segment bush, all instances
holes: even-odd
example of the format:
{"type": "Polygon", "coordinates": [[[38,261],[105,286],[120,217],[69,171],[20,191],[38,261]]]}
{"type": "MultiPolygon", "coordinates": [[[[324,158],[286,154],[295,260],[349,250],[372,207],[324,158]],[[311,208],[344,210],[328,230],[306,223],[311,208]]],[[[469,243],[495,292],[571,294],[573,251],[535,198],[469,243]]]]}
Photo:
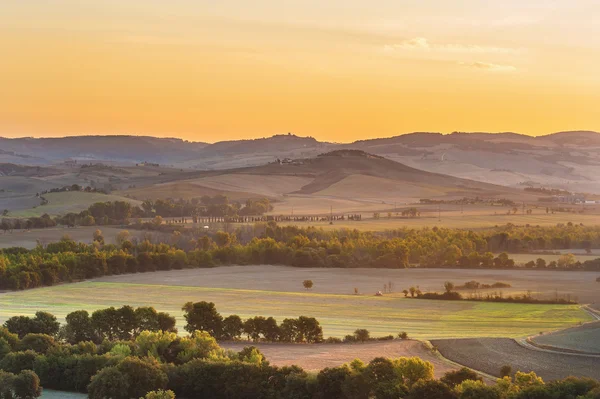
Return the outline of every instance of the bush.
{"type": "Polygon", "coordinates": [[[22,351],[32,350],[38,353],[44,354],[51,348],[56,346],[56,343],[53,337],[43,334],[33,334],[29,333],[20,342],[18,348],[22,351]]]}
{"type": "Polygon", "coordinates": [[[500,372],[500,377],[510,377],[512,374],[512,367],[509,365],[505,365],[501,367],[500,372]]]}
{"type": "Polygon", "coordinates": [[[483,381],[479,375],[473,371],[465,367],[455,371],[450,371],[444,374],[440,381],[453,388],[468,380],[475,381],[483,381]]]}
{"type": "Polygon", "coordinates": [[[408,338],[408,334],[405,332],[403,331],[398,334],[398,338],[402,339],[403,340],[409,339],[408,338]]]}
{"type": "Polygon", "coordinates": [[[370,334],[368,330],[364,329],[356,329],[354,333],[355,341],[359,342],[363,342],[363,343],[369,340],[370,340],[370,334]]]}
{"type": "Polygon", "coordinates": [[[408,399],[456,399],[457,396],[452,390],[449,386],[439,381],[433,380],[420,380],[413,385],[409,392],[408,399]]]}
{"type": "Polygon", "coordinates": [[[170,391],[158,390],[160,391],[156,391],[148,392],[144,398],[145,399],[175,399],[175,395],[173,391],[169,390],[170,391]]]}
{"type": "Polygon", "coordinates": [[[346,335],[343,340],[344,343],[352,343],[357,342],[356,337],[353,335],[346,335]]]}
{"type": "Polygon", "coordinates": [[[339,338],[335,337],[329,337],[324,340],[324,343],[333,344],[339,344],[343,342],[343,340],[339,338]]]}
{"type": "Polygon", "coordinates": [[[37,356],[36,352],[30,350],[22,352],[12,352],[7,354],[0,362],[0,369],[14,374],[17,374],[24,370],[33,370],[34,362],[37,356]]]}

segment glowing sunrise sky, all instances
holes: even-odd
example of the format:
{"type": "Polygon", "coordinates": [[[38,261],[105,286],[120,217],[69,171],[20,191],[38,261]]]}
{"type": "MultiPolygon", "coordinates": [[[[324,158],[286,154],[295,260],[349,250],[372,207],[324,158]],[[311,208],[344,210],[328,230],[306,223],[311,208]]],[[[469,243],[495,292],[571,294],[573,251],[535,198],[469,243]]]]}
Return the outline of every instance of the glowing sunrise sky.
{"type": "Polygon", "coordinates": [[[600,0],[585,0],[159,0],[1,0],[0,5],[0,136],[54,136],[84,134],[138,134],[180,137],[201,142],[266,136],[288,132],[330,141],[350,141],[361,138],[389,136],[412,131],[515,131],[534,135],[574,129],[600,130],[600,0]]]}

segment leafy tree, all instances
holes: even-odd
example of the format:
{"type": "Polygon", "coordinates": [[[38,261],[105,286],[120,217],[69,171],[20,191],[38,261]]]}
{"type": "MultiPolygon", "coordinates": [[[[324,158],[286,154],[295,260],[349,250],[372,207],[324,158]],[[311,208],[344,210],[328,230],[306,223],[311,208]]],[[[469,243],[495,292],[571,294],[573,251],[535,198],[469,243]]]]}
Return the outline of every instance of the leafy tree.
{"type": "Polygon", "coordinates": [[[223,339],[227,339],[229,340],[236,339],[240,337],[243,331],[243,322],[238,315],[230,315],[223,320],[223,339]]]}
{"type": "Polygon", "coordinates": [[[11,352],[5,355],[0,361],[0,369],[5,371],[14,373],[18,373],[23,370],[32,370],[37,354],[36,352],[29,350],[28,351],[18,352],[11,352]]]}
{"type": "Polygon", "coordinates": [[[50,349],[57,345],[53,337],[45,334],[38,334],[30,333],[25,336],[19,343],[19,350],[23,351],[32,350],[38,353],[44,354],[50,349]]]}
{"type": "Polygon", "coordinates": [[[344,382],[352,373],[350,369],[345,364],[344,366],[333,368],[326,368],[318,372],[316,386],[317,398],[322,399],[345,399],[345,395],[343,389],[344,382]]]}
{"type": "Polygon", "coordinates": [[[130,384],[128,376],[121,372],[116,366],[104,368],[92,377],[91,381],[87,388],[89,399],[104,399],[108,398],[115,399],[129,399],[128,392],[129,392],[130,384]]]}
{"type": "Polygon", "coordinates": [[[12,347],[11,346],[5,338],[0,337],[0,360],[2,360],[2,358],[12,351],[12,347]]]}
{"type": "Polygon", "coordinates": [[[67,323],[65,328],[66,340],[72,344],[84,341],[95,341],[95,336],[93,326],[88,312],[84,310],[70,312],[66,317],[66,321],[67,323]]]}
{"type": "Polygon", "coordinates": [[[369,340],[370,338],[370,334],[368,330],[364,329],[358,329],[354,331],[354,336],[356,340],[356,341],[363,342],[363,343],[369,340]]]}
{"type": "Polygon", "coordinates": [[[10,347],[14,349],[16,348],[19,341],[19,339],[18,335],[10,332],[6,327],[0,326],[0,338],[4,339],[10,346],[10,347]]]}
{"type": "Polygon", "coordinates": [[[500,391],[494,386],[489,386],[481,381],[466,380],[456,387],[459,399],[502,399],[502,395],[500,391]]]}
{"type": "Polygon", "coordinates": [[[304,288],[308,290],[313,288],[313,281],[311,280],[304,280],[303,283],[304,288]]]}
{"type": "Polygon", "coordinates": [[[139,398],[142,399],[175,399],[175,394],[173,391],[169,390],[167,391],[163,390],[160,390],[156,391],[148,392],[144,398],[139,398]]]}
{"type": "Polygon", "coordinates": [[[125,377],[129,384],[129,388],[124,392],[127,394],[126,398],[139,398],[145,396],[146,393],[154,390],[165,389],[168,381],[167,375],[161,369],[158,363],[130,357],[125,359],[116,367],[125,377]]]}
{"type": "Polygon", "coordinates": [[[446,281],[444,284],[445,291],[448,293],[452,292],[453,291],[455,287],[454,283],[450,282],[451,281],[446,281]]]}
{"type": "Polygon", "coordinates": [[[157,319],[159,328],[160,331],[169,332],[173,332],[177,333],[176,323],[176,319],[172,316],[167,313],[163,312],[159,312],[157,315],[157,319]]]}
{"type": "Polygon", "coordinates": [[[478,374],[471,370],[465,367],[458,370],[446,372],[440,381],[453,388],[459,385],[463,382],[468,380],[475,381],[484,381],[478,374]]]}
{"type": "Polygon", "coordinates": [[[182,309],[185,312],[184,317],[187,323],[184,328],[187,332],[192,333],[195,331],[205,331],[215,337],[220,337],[223,325],[223,318],[217,311],[214,303],[202,301],[195,303],[190,302],[186,303],[182,309]]]}
{"type": "Polygon", "coordinates": [[[101,230],[97,229],[93,234],[93,241],[101,245],[104,245],[105,241],[104,237],[101,230]]]}
{"type": "Polygon", "coordinates": [[[298,339],[300,342],[305,341],[308,343],[317,343],[322,342],[323,338],[323,331],[321,326],[317,319],[313,317],[299,316],[297,323],[298,339]]]}
{"type": "Polygon", "coordinates": [[[412,387],[409,392],[408,399],[456,399],[457,395],[452,391],[452,389],[445,384],[439,381],[433,380],[420,380],[415,383],[412,387]]]}
{"type": "Polygon", "coordinates": [[[509,365],[505,365],[501,367],[500,372],[500,376],[503,377],[510,377],[512,373],[512,367],[509,365]]]}
{"type": "Polygon", "coordinates": [[[404,357],[396,360],[395,363],[396,369],[404,384],[410,388],[418,381],[423,380],[432,380],[434,377],[434,368],[432,364],[417,357],[404,357]]]}
{"type": "Polygon", "coordinates": [[[37,311],[34,318],[32,318],[25,316],[16,316],[12,317],[5,322],[4,326],[11,332],[18,335],[20,339],[29,333],[46,334],[54,337],[58,332],[60,327],[60,323],[58,323],[55,316],[49,313],[37,311]]]}
{"type": "Polygon", "coordinates": [[[40,379],[33,371],[29,370],[22,370],[19,374],[15,375],[13,382],[15,397],[18,399],[31,399],[40,397],[42,393],[42,388],[40,384],[40,379]]]}

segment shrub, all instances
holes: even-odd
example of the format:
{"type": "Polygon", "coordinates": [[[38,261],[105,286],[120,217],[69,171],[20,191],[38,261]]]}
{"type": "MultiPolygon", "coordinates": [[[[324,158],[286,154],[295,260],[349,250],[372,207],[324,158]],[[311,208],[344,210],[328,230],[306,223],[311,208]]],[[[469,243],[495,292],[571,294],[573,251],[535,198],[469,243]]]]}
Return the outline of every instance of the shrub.
{"type": "Polygon", "coordinates": [[[370,334],[368,330],[364,329],[356,329],[354,333],[355,341],[359,342],[363,342],[363,343],[369,340],[370,340],[370,334]]]}
{"type": "Polygon", "coordinates": [[[357,341],[355,336],[353,335],[346,335],[343,340],[344,343],[353,343],[357,341]]]}
{"type": "Polygon", "coordinates": [[[512,367],[509,365],[505,365],[501,367],[500,372],[500,376],[503,377],[510,377],[512,374],[512,367]]]}
{"type": "Polygon", "coordinates": [[[457,395],[452,391],[452,389],[445,384],[439,381],[433,380],[420,380],[413,385],[409,392],[408,399],[456,399],[457,395]]]}
{"type": "Polygon", "coordinates": [[[43,354],[56,345],[54,338],[48,335],[42,334],[33,334],[29,333],[20,342],[19,346],[19,350],[23,351],[30,350],[43,354]]]}
{"type": "Polygon", "coordinates": [[[403,331],[398,334],[398,338],[399,338],[403,340],[409,339],[408,338],[408,334],[404,331],[403,331]]]}
{"type": "Polygon", "coordinates": [[[465,367],[455,371],[450,371],[444,374],[440,381],[453,388],[468,380],[475,381],[483,381],[479,375],[473,371],[465,367]]]}
{"type": "Polygon", "coordinates": [[[323,342],[331,344],[338,344],[343,342],[343,340],[339,338],[335,337],[329,337],[323,342]]]}

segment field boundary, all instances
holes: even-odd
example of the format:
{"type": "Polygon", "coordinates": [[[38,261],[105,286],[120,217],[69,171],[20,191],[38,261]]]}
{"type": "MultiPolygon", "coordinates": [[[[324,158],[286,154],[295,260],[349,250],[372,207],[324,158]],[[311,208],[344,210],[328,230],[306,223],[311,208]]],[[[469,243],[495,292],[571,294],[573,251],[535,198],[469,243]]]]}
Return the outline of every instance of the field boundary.
{"type": "Polygon", "coordinates": [[[573,350],[570,350],[548,346],[549,350],[543,345],[536,344],[531,342],[531,337],[526,337],[528,338],[513,339],[516,343],[526,349],[549,353],[565,355],[569,355],[582,357],[595,358],[600,358],[600,354],[596,353],[581,352],[573,350]]]}
{"type": "Polygon", "coordinates": [[[420,341],[426,348],[430,350],[433,355],[442,361],[459,368],[466,368],[473,371],[482,376],[486,379],[488,379],[492,382],[495,382],[498,378],[482,371],[463,365],[457,362],[451,360],[442,355],[435,345],[434,345],[428,340],[423,340],[425,341],[420,341]]]}
{"type": "MultiPolygon", "coordinates": [[[[518,344],[528,349],[544,351],[555,353],[596,357],[600,357],[600,353],[596,352],[579,351],[579,350],[564,348],[556,346],[540,344],[534,341],[535,338],[543,335],[537,334],[521,339],[514,339],[518,344]]],[[[597,311],[589,307],[589,305],[583,305],[579,307],[592,316],[594,320],[581,324],[581,326],[589,324],[600,323],[600,312],[597,311]]],[[[551,334],[567,330],[574,327],[569,327],[557,330],[548,333],[551,334]]]]}

